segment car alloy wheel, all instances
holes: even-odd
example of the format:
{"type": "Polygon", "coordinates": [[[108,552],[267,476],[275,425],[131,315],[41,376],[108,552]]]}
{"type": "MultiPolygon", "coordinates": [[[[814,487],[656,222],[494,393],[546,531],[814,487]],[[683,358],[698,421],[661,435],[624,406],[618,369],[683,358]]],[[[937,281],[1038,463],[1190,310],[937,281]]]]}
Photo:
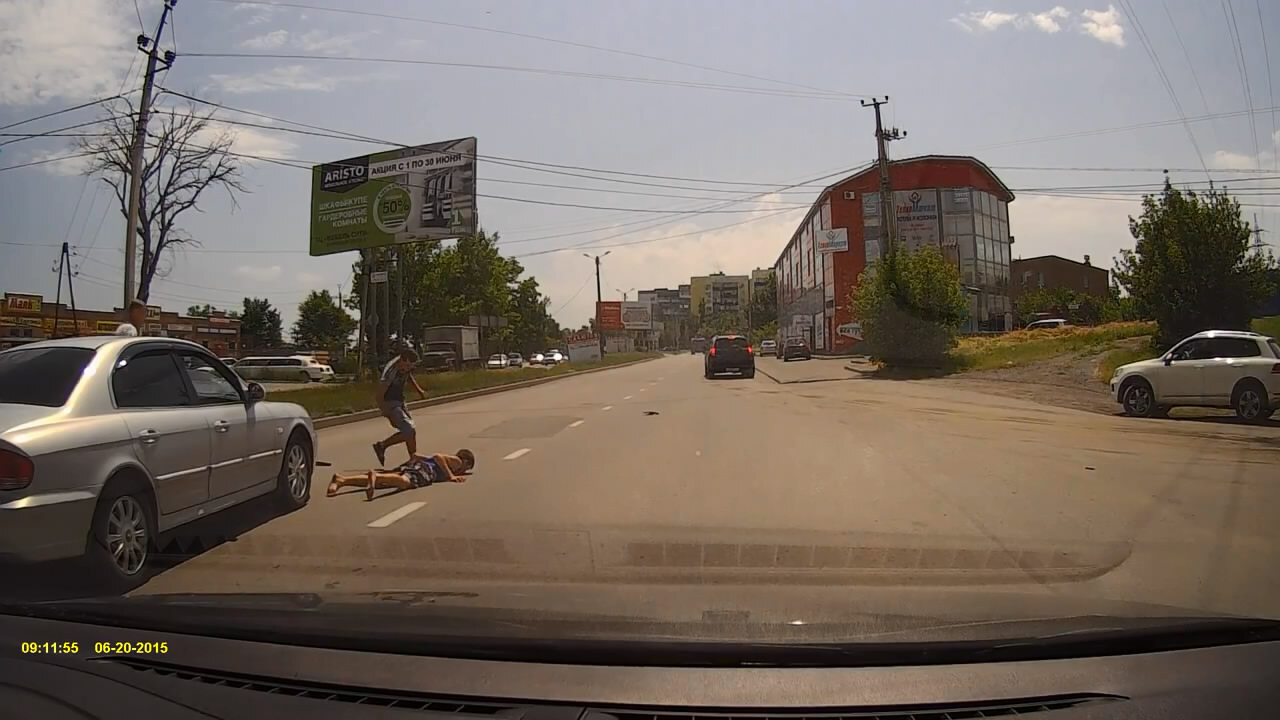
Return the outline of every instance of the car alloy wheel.
{"type": "Polygon", "coordinates": [[[300,443],[294,443],[289,446],[286,459],[286,466],[287,480],[289,492],[295,501],[301,501],[309,491],[309,478],[306,451],[300,443]]]}
{"type": "Polygon", "coordinates": [[[1130,387],[1125,396],[1125,408],[1132,415],[1139,417],[1146,417],[1152,412],[1153,404],[1153,398],[1151,388],[1144,383],[1137,383],[1130,387]]]}
{"type": "Polygon", "coordinates": [[[1255,421],[1264,414],[1262,397],[1255,387],[1250,386],[1242,389],[1237,396],[1236,411],[1239,418],[1246,421],[1255,421]]]}
{"type": "Polygon", "coordinates": [[[147,558],[150,539],[146,512],[137,499],[129,495],[122,495],[113,501],[107,515],[105,533],[105,541],[106,549],[116,570],[126,577],[136,576],[144,568],[147,558]]]}

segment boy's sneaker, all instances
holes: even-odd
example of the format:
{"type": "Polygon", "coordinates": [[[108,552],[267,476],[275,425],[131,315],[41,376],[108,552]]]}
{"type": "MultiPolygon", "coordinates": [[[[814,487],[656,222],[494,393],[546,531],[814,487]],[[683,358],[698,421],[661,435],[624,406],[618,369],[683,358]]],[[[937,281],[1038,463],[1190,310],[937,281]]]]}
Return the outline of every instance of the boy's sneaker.
{"type": "Polygon", "coordinates": [[[374,452],[377,458],[380,468],[385,467],[385,449],[381,442],[375,442],[372,446],[374,452]]]}

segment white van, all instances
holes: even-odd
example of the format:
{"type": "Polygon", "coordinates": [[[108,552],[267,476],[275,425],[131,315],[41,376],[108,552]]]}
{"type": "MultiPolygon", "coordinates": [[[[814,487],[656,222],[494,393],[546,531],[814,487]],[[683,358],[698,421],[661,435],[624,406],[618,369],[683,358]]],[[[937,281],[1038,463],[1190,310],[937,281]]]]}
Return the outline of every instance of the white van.
{"type": "Polygon", "coordinates": [[[331,380],[334,376],[331,366],[320,363],[314,356],[301,355],[279,357],[250,357],[242,358],[233,366],[233,370],[245,380],[277,382],[282,381],[295,381],[306,382],[331,380]]]}

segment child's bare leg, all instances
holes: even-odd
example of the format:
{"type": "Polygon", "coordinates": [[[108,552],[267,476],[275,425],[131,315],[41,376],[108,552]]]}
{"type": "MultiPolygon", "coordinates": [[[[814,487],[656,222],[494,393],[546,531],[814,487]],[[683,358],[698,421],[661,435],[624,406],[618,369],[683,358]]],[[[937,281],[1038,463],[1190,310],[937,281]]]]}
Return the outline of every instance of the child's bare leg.
{"type": "Polygon", "coordinates": [[[327,497],[333,497],[340,488],[353,486],[363,486],[367,479],[366,474],[335,473],[328,487],[326,494],[327,497]]]}
{"type": "Polygon", "coordinates": [[[388,487],[403,490],[408,490],[413,488],[412,482],[408,476],[400,473],[376,473],[375,480],[379,487],[388,487]]]}

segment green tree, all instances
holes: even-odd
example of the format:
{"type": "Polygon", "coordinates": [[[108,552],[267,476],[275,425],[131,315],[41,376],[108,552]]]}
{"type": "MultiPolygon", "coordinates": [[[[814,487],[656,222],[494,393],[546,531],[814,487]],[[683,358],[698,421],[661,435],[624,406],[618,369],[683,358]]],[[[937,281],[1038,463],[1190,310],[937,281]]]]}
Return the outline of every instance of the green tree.
{"type": "Polygon", "coordinates": [[[944,361],[949,350],[954,346],[957,332],[968,319],[968,304],[961,285],[958,269],[935,248],[925,247],[913,253],[904,252],[895,244],[883,259],[865,271],[851,294],[850,301],[861,324],[865,349],[872,358],[889,365],[935,365],[944,361]]]}
{"type": "Polygon", "coordinates": [[[254,347],[268,349],[277,348],[283,345],[282,332],[282,321],[278,310],[273,307],[267,298],[247,298],[243,298],[243,309],[241,313],[241,334],[252,339],[254,347]]]}
{"type": "Polygon", "coordinates": [[[1272,255],[1249,252],[1251,228],[1242,218],[1239,203],[1225,192],[1212,190],[1204,194],[1175,189],[1167,179],[1161,194],[1144,196],[1142,215],[1130,219],[1130,231],[1136,242],[1133,250],[1123,250],[1115,263],[1114,278],[1131,295],[1137,312],[1155,319],[1158,327],[1156,343],[1163,348],[1195,332],[1208,329],[1248,329],[1253,311],[1275,290],[1271,274],[1276,266],[1272,255]]]}
{"type": "MultiPolygon", "coordinates": [[[[188,307],[186,315],[190,317],[208,317],[219,309],[207,303],[203,305],[193,305],[188,307]]],[[[225,313],[227,317],[235,318],[240,316],[237,311],[231,310],[225,313]]]]}
{"type": "Polygon", "coordinates": [[[355,319],[344,309],[339,306],[327,290],[311,292],[299,306],[297,319],[292,329],[292,335],[295,344],[302,347],[334,351],[346,348],[348,342],[357,325],[355,319]]]}
{"type": "Polygon", "coordinates": [[[771,274],[763,288],[754,294],[751,299],[751,320],[753,332],[773,323],[776,327],[778,305],[776,276],[771,274]]]}

